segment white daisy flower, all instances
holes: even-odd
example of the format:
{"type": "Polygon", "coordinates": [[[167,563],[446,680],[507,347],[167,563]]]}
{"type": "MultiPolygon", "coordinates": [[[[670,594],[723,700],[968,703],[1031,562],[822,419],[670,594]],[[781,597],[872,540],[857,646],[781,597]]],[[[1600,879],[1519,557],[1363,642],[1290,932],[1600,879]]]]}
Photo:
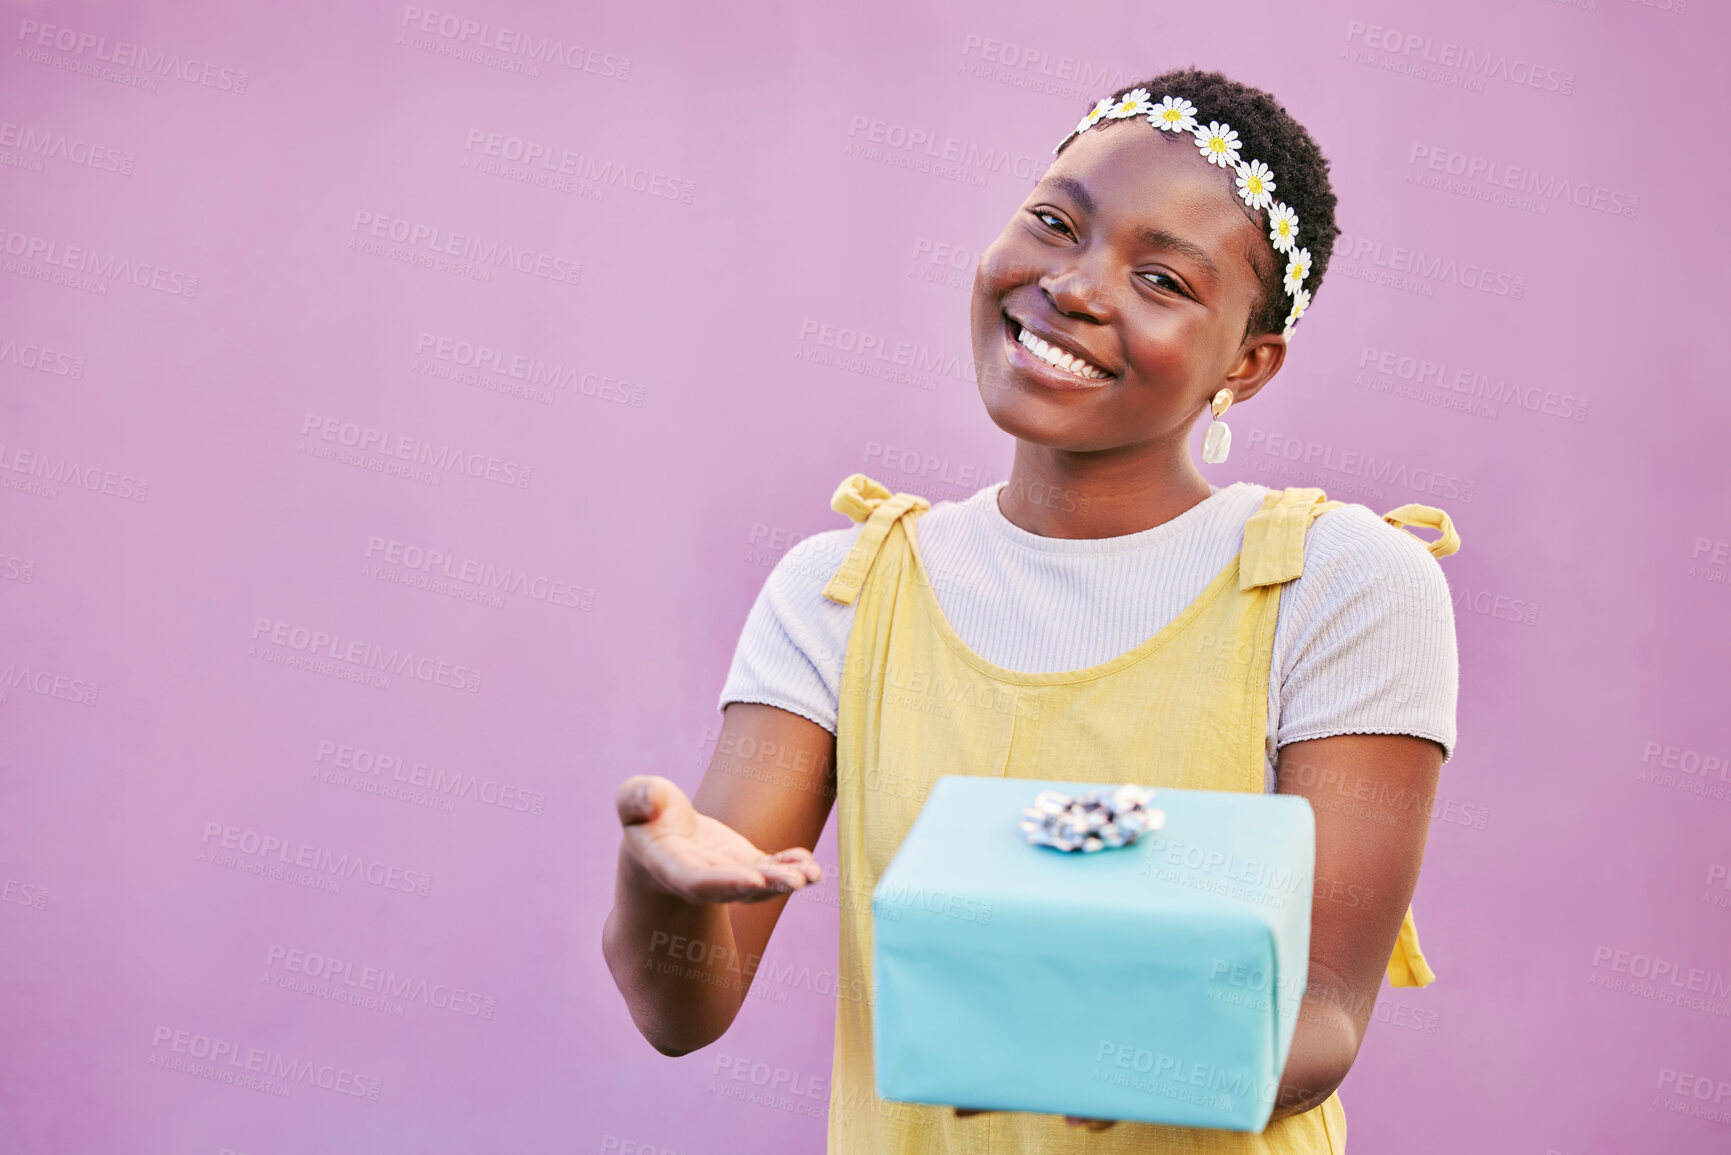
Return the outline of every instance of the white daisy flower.
{"type": "Polygon", "coordinates": [[[1294,210],[1281,201],[1273,205],[1269,213],[1269,237],[1274,248],[1279,252],[1290,252],[1295,244],[1298,230],[1298,219],[1294,210]]]}
{"type": "Polygon", "coordinates": [[[1075,131],[1080,134],[1090,128],[1102,118],[1113,106],[1113,101],[1109,98],[1101,98],[1091,111],[1079,122],[1075,131]]]}
{"type": "Polygon", "coordinates": [[[1295,295],[1302,290],[1302,283],[1307,278],[1311,265],[1311,258],[1307,248],[1299,249],[1292,254],[1286,269],[1284,281],[1287,292],[1295,295]]]}
{"type": "Polygon", "coordinates": [[[1283,335],[1289,337],[1297,321],[1305,312],[1312,297],[1308,290],[1301,288],[1296,293],[1292,307],[1285,322],[1283,335]]]}
{"type": "Polygon", "coordinates": [[[1226,124],[1212,122],[1205,128],[1199,127],[1193,130],[1193,135],[1203,157],[1211,163],[1227,169],[1236,166],[1239,160],[1238,143],[1238,134],[1226,124]]]}
{"type": "Polygon", "coordinates": [[[1267,209],[1273,204],[1272,192],[1276,187],[1271,170],[1259,159],[1238,166],[1236,182],[1240,196],[1251,209],[1267,209]]]}
{"type": "Polygon", "coordinates": [[[1186,99],[1179,97],[1165,96],[1159,104],[1152,106],[1149,116],[1150,121],[1155,127],[1164,131],[1177,132],[1186,132],[1194,130],[1197,124],[1194,105],[1186,99]]]}
{"type": "Polygon", "coordinates": [[[1115,119],[1145,114],[1150,110],[1148,89],[1137,88],[1124,94],[1112,105],[1106,115],[1115,119]]]}

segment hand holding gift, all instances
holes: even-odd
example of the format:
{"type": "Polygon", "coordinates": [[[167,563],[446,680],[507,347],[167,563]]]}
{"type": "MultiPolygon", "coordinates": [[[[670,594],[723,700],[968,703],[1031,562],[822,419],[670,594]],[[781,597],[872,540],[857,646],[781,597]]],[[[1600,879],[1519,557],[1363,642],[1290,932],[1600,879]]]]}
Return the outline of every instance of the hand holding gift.
{"type": "Polygon", "coordinates": [[[993,1110],[1063,1115],[1071,1124],[1102,1130],[1116,1120],[1258,1132],[1269,1122],[1306,983],[1314,849],[1313,811],[1302,797],[1161,788],[1162,811],[1147,810],[1148,788],[941,775],[873,893],[874,1058],[880,1098],[952,1107],[963,1117],[993,1110]]]}
{"type": "MultiPolygon", "coordinates": [[[[1166,818],[1163,811],[1146,809],[1155,790],[1126,783],[1112,792],[1102,789],[1075,796],[1051,790],[1039,792],[1032,805],[1024,809],[1020,827],[1029,842],[1069,852],[1089,853],[1130,844],[1145,830],[1160,830],[1166,818]]],[[[1066,1115],[1066,1124],[1096,1132],[1111,1128],[1117,1121],[1066,1115]]],[[[970,1117],[988,1112],[984,1109],[956,1107],[957,1117],[970,1117]]]]}
{"type": "MultiPolygon", "coordinates": [[[[1094,1119],[1075,1116],[1065,1116],[1065,1123],[1070,1126],[1079,1126],[1089,1131],[1096,1132],[1103,1131],[1115,1125],[1115,1120],[1094,1119]]],[[[968,1117],[988,1113],[988,1109],[973,1109],[956,1107],[954,1111],[958,1117],[968,1117]]]]}

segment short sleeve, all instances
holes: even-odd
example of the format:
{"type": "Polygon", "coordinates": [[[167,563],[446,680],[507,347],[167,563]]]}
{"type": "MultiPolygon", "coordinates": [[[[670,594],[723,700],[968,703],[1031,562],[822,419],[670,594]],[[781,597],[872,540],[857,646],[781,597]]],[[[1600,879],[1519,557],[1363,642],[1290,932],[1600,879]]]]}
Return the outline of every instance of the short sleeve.
{"type": "Polygon", "coordinates": [[[856,524],[845,528],[817,533],[796,543],[775,564],[748,613],[716,706],[719,711],[732,701],[767,703],[806,717],[834,734],[837,726],[840,674],[855,607],[826,599],[822,591],[862,528],[856,524]]]}
{"type": "Polygon", "coordinates": [[[1422,540],[1359,504],[1350,504],[1319,515],[1307,533],[1305,569],[1281,599],[1274,664],[1280,680],[1277,745],[1346,733],[1407,734],[1430,739],[1443,746],[1445,763],[1454,753],[1459,674],[1453,603],[1445,574],[1422,540]]]}

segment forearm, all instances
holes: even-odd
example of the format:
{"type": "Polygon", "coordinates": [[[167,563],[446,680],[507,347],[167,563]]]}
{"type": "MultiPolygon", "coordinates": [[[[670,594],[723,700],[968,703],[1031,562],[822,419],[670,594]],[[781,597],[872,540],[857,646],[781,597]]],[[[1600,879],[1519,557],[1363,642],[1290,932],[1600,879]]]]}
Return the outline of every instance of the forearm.
{"type": "Polygon", "coordinates": [[[603,929],[603,953],[614,979],[640,1032],[660,1053],[677,1056],[696,1050],[716,1040],[728,1029],[743,1002],[753,967],[742,964],[737,951],[727,903],[688,903],[656,886],[622,847],[618,863],[614,904],[603,929]]]}
{"type": "Polygon", "coordinates": [[[1353,1016],[1349,1013],[1343,995],[1333,987],[1312,985],[1303,996],[1291,1048],[1277,1093],[1271,1121],[1310,1110],[1324,1102],[1344,1079],[1356,1057],[1361,1036],[1353,1016]]]}

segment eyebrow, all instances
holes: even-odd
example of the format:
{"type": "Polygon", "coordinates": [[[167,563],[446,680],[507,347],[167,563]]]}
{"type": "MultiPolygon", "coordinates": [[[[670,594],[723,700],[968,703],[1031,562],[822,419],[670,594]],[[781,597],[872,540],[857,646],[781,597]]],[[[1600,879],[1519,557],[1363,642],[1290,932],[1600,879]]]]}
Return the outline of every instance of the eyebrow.
{"type": "Polygon", "coordinates": [[[1210,277],[1217,280],[1219,275],[1216,264],[1206,250],[1194,243],[1162,229],[1144,228],[1138,234],[1138,239],[1153,247],[1163,248],[1183,254],[1196,261],[1210,277]]]}
{"type": "MultiPolygon", "coordinates": [[[[1183,254],[1199,264],[1211,278],[1218,280],[1219,271],[1215,261],[1203,247],[1164,229],[1144,228],[1138,232],[1138,239],[1148,245],[1183,254]]],[[[1087,214],[1092,215],[1096,212],[1096,202],[1081,181],[1073,177],[1061,175],[1051,178],[1051,184],[1068,193],[1087,214]]]]}
{"type": "Polygon", "coordinates": [[[1052,178],[1051,183],[1067,192],[1072,196],[1085,212],[1091,215],[1096,212],[1096,205],[1092,197],[1080,180],[1067,176],[1057,176],[1052,178]]]}

